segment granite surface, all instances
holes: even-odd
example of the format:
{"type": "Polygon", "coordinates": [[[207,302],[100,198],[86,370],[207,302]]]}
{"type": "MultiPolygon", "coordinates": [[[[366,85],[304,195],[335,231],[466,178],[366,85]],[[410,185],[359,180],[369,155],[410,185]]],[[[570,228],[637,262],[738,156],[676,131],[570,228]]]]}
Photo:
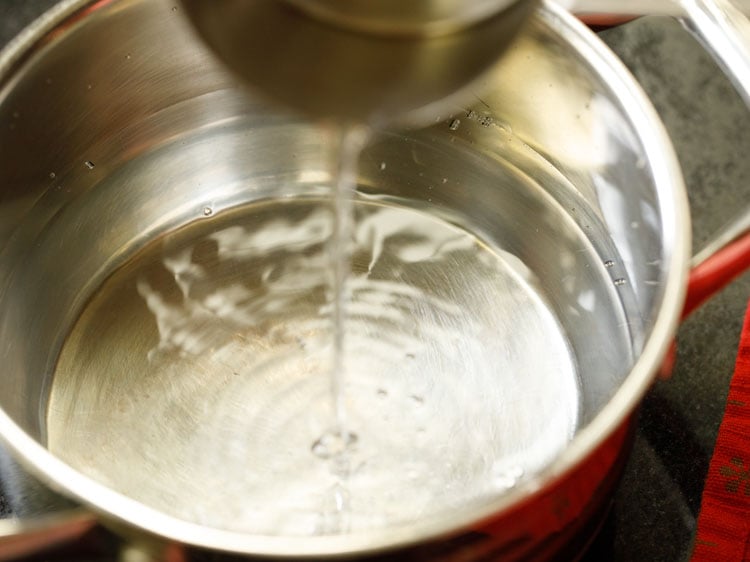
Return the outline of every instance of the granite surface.
{"type": "MultiPolygon", "coordinates": [[[[679,353],[672,380],[657,383],[645,400],[640,415],[636,444],[604,531],[585,560],[641,561],[672,561],[688,559],[703,483],[724,408],[744,314],[750,292],[750,275],[744,275],[712,300],[683,324],[678,335],[679,353]]],[[[722,224],[750,202],[750,115],[726,79],[692,38],[673,20],[645,18],[600,35],[618,53],[648,93],[668,129],[681,161],[692,207],[694,247],[699,249],[722,224]]],[[[0,0],[0,42],[1,46],[57,0],[0,0]]]]}

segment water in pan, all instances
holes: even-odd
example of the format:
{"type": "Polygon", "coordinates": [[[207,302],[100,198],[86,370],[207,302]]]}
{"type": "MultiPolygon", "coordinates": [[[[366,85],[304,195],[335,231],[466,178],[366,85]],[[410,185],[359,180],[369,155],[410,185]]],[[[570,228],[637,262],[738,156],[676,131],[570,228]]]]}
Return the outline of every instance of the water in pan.
{"type": "Polygon", "coordinates": [[[488,494],[498,494],[548,463],[571,438],[577,421],[579,389],[574,361],[561,327],[516,262],[468,232],[424,211],[358,199],[353,206],[356,218],[342,389],[349,429],[358,436],[348,452],[345,487],[312,445],[329,427],[333,415],[329,380],[331,345],[328,262],[324,246],[331,233],[330,203],[324,199],[290,198],[262,202],[206,217],[149,245],[103,284],[76,322],[63,347],[54,376],[48,411],[48,447],[74,467],[139,501],[179,518],[219,528],[262,534],[327,534],[397,524],[488,494]]]}

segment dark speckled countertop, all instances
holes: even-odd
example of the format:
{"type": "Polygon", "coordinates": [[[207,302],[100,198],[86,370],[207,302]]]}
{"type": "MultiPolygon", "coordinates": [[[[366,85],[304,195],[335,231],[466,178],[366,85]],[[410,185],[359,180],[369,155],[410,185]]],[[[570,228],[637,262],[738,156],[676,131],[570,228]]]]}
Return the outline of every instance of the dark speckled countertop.
{"type": "MultiPolygon", "coordinates": [[[[704,480],[723,413],[745,309],[750,293],[750,275],[745,274],[686,321],[678,333],[679,353],[672,380],[657,383],[645,400],[640,415],[634,451],[602,533],[586,560],[644,561],[675,561],[688,559],[704,480]]],[[[647,18],[601,33],[602,38],[618,53],[652,99],[671,136],[681,162],[692,206],[694,247],[699,250],[717,229],[750,201],[750,114],[725,78],[692,38],[672,19],[647,18]]],[[[0,46],[6,42],[56,0],[0,0],[0,46]]],[[[0,495],[0,513],[4,506],[0,495]]]]}

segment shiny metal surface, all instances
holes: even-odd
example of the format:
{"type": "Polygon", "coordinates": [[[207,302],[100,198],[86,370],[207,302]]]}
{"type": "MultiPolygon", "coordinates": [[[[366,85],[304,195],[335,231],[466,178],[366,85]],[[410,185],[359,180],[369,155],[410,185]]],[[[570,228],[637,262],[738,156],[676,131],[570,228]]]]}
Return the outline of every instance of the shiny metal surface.
{"type": "Polygon", "coordinates": [[[257,92],[313,118],[385,125],[393,122],[419,124],[431,122],[450,100],[463,99],[461,90],[491,68],[519,31],[537,3],[531,0],[452,2],[416,2],[403,14],[403,2],[370,3],[293,2],[299,9],[278,0],[182,0],[182,5],[201,36],[231,70],[257,92]],[[461,25],[458,29],[442,30],[448,26],[461,25]],[[437,35],[430,30],[436,26],[441,29],[437,35]]]}
{"type": "MultiPolygon", "coordinates": [[[[221,232],[283,198],[287,209],[328,193],[327,132],[247,96],[194,38],[178,7],[162,1],[125,0],[102,4],[71,2],[0,56],[0,332],[0,354],[4,368],[0,384],[0,433],[21,461],[44,480],[111,519],[173,540],[230,551],[285,555],[371,552],[462,530],[491,515],[520,517],[514,510],[538,494],[578,467],[636,406],[668,344],[681,306],[689,248],[686,204],[677,165],[653,110],[613,56],[581,26],[554,7],[544,7],[498,69],[477,88],[476,101],[429,128],[405,134],[382,131],[360,160],[359,197],[365,207],[415,214],[477,241],[497,271],[496,286],[478,287],[476,271],[459,252],[455,275],[438,284],[431,275],[418,276],[429,290],[455,288],[454,298],[485,317],[480,347],[520,350],[498,360],[518,371],[504,372],[485,358],[482,363],[491,382],[473,387],[473,397],[489,403],[506,390],[528,403],[524,389],[561,385],[559,393],[541,396],[521,420],[541,444],[546,415],[553,413],[559,453],[534,465],[507,489],[484,490],[367,529],[332,535],[288,536],[230,528],[225,522],[168,511],[184,501],[148,488],[151,468],[178,465],[188,488],[200,459],[186,455],[190,435],[209,436],[208,416],[219,415],[216,451],[226,442],[247,444],[230,430],[244,428],[242,403],[253,401],[243,380],[182,377],[183,371],[147,382],[143,370],[165,324],[150,313],[148,293],[129,272],[151,270],[150,285],[168,303],[180,303],[180,283],[226,327],[209,296],[228,279],[248,274],[257,266],[241,257],[217,259],[219,248],[198,243],[212,228],[221,232]],[[204,395],[242,400],[228,408],[196,410],[204,395]],[[207,263],[227,267],[203,287],[195,272],[207,263]],[[131,452],[122,456],[101,442],[103,428],[131,452]],[[192,247],[189,261],[169,260],[171,250],[192,247]],[[116,421],[131,421],[143,431],[131,432],[116,421]],[[131,279],[126,293],[112,290],[131,279]],[[123,389],[139,390],[138,403],[123,389]]],[[[463,430],[440,442],[476,452],[534,445],[506,427],[520,420],[500,418],[497,437],[473,448],[466,441],[479,433],[463,430]]],[[[412,249],[409,268],[424,267],[445,275],[450,260],[412,249]]],[[[388,260],[414,245],[414,236],[396,236],[386,245],[388,260]]],[[[529,529],[507,524],[507,542],[532,540],[529,529]]],[[[371,263],[377,237],[362,236],[361,264],[371,263]]],[[[445,406],[431,414],[437,429],[449,416],[445,406]]],[[[230,478],[228,495],[247,484],[230,478]]],[[[215,475],[231,468],[225,461],[213,465],[215,475]]],[[[252,220],[245,235],[264,223],[252,220]]],[[[430,357],[454,350],[441,346],[430,357]]],[[[286,279],[283,269],[268,279],[286,279]]],[[[379,340],[370,334],[374,354],[379,340]]]]}
{"type": "Polygon", "coordinates": [[[405,35],[420,35],[424,36],[455,32],[492,16],[505,9],[518,0],[422,0],[405,3],[395,0],[384,0],[376,3],[365,0],[355,0],[343,3],[332,0],[284,0],[315,17],[343,27],[370,33],[379,33],[392,36],[405,35]]]}

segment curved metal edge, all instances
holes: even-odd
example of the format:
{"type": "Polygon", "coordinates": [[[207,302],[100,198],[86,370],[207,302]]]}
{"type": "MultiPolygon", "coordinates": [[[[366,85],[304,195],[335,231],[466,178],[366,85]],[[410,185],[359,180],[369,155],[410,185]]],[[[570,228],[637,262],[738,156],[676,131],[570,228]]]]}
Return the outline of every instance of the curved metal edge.
{"type": "Polygon", "coordinates": [[[746,104],[750,105],[750,21],[731,0],[682,0],[680,4],[684,9],[687,16],[679,19],[682,24],[711,55],[732,83],[746,104]]]}
{"type": "Polygon", "coordinates": [[[374,13],[357,14],[358,3],[352,2],[343,4],[337,0],[333,2],[325,0],[286,0],[298,9],[323,22],[354,31],[394,37],[433,37],[457,32],[492,17],[506,9],[514,3],[528,0],[460,0],[456,2],[434,2],[421,3],[428,8],[417,17],[411,13],[405,14],[401,5],[398,13],[392,13],[386,5],[370,4],[382,10],[380,14],[374,13]]]}
{"type": "MultiPolygon", "coordinates": [[[[76,471],[50,453],[0,410],[0,436],[30,472],[59,492],[74,498],[110,520],[176,541],[221,551],[279,557],[283,556],[312,557],[374,553],[406,546],[462,531],[491,516],[496,516],[550,487],[575,468],[608,436],[617,428],[634,409],[650,385],[676,331],[685,294],[690,250],[690,228],[688,204],[680,169],[669,138],[648,98],[615,55],[581,23],[549,0],[545,0],[540,13],[549,25],[569,31],[572,42],[611,86],[619,102],[630,110],[637,131],[651,160],[653,176],[658,186],[663,186],[660,210],[664,226],[666,248],[672,248],[668,261],[668,276],[656,321],[642,354],[623,385],[595,419],[581,431],[552,466],[506,495],[479,505],[475,504],[450,513],[427,518],[407,528],[380,530],[341,536],[295,537],[257,536],[208,528],[169,517],[116,492],[76,471]]],[[[82,8],[97,5],[93,0],[67,0],[46,13],[8,45],[0,55],[0,75],[4,75],[56,26],[82,8]]]]}
{"type": "Polygon", "coordinates": [[[680,322],[682,310],[686,298],[691,250],[691,228],[689,204],[680,165],[668,134],[657,112],[643,90],[627,68],[607,46],[580,21],[551,0],[543,0],[545,16],[552,25],[572,31],[569,35],[572,44],[585,58],[610,87],[615,99],[627,109],[645,153],[649,155],[650,168],[659,193],[659,209],[663,224],[664,246],[670,253],[665,255],[667,278],[661,292],[656,319],[641,354],[624,382],[600,413],[576,435],[568,447],[552,465],[531,480],[495,502],[474,510],[476,515],[483,514],[485,518],[498,514],[515,503],[548,490],[582,464],[591,453],[624,422],[635,409],[654,381],[661,364],[667,355],[680,322]]]}
{"type": "Polygon", "coordinates": [[[62,0],[40,16],[13,38],[0,52],[0,77],[10,76],[14,67],[20,63],[34,52],[34,46],[63,21],[82,9],[88,4],[91,0],[62,0]]]}
{"type": "Polygon", "coordinates": [[[572,16],[552,7],[549,0],[545,0],[545,5],[561,23],[578,32],[573,35],[575,46],[582,52],[596,55],[586,58],[610,86],[617,100],[627,108],[645,152],[649,157],[650,168],[659,193],[659,209],[663,224],[664,248],[672,251],[665,257],[667,264],[667,279],[662,291],[658,314],[643,350],[627,378],[609,402],[590,424],[579,432],[557,463],[540,476],[552,479],[562,476],[585,458],[599,443],[616,429],[636,407],[650,386],[662,361],[666,355],[679,323],[682,307],[685,301],[691,246],[690,209],[680,166],[665,127],[647,96],[630,72],[609,48],[572,16]]]}

